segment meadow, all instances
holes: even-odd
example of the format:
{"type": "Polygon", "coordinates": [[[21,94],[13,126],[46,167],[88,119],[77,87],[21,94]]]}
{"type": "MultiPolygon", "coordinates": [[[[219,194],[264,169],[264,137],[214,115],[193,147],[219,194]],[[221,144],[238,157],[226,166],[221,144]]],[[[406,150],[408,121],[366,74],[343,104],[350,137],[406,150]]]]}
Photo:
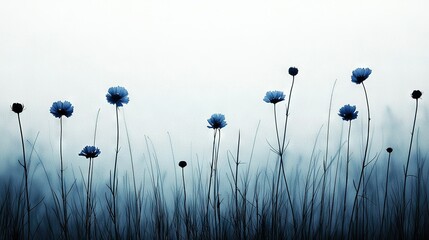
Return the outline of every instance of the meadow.
{"type": "MultiPolygon", "coordinates": [[[[290,125],[290,108],[293,104],[294,86],[299,76],[297,68],[291,67],[288,72],[290,76],[289,86],[285,92],[278,90],[268,91],[261,100],[272,110],[270,136],[260,136],[259,125],[249,134],[254,136],[243,143],[242,133],[238,132],[233,145],[225,146],[223,133],[228,127],[228,116],[216,112],[201,123],[211,134],[210,138],[197,140],[209,143],[212,151],[204,153],[207,158],[196,155],[189,159],[176,159],[174,147],[170,140],[170,147],[159,149],[150,137],[142,136],[144,156],[134,156],[129,131],[139,131],[127,127],[123,110],[131,102],[126,88],[119,86],[109,88],[105,97],[108,104],[115,109],[114,124],[110,129],[116,138],[110,142],[114,153],[109,161],[102,164],[110,170],[100,175],[98,159],[111,150],[97,148],[99,115],[89,121],[94,123],[91,142],[83,141],[82,150],[74,155],[87,161],[85,168],[76,168],[67,161],[72,158],[63,152],[68,138],[62,134],[71,126],[64,123],[75,114],[73,103],[68,101],[55,101],[48,111],[58,123],[58,139],[54,139],[55,164],[47,160],[44,149],[49,148],[35,138],[26,138],[26,129],[33,124],[30,116],[26,116],[26,103],[11,103],[11,113],[16,115],[16,141],[8,152],[0,153],[0,161],[12,162],[1,175],[0,206],[0,239],[429,239],[429,167],[426,163],[428,151],[424,132],[419,132],[419,126],[427,123],[419,122],[419,110],[425,107],[421,90],[402,93],[410,98],[409,107],[414,114],[401,118],[402,126],[390,129],[392,135],[399,134],[401,141],[393,146],[379,146],[372,123],[371,101],[365,83],[372,80],[370,68],[358,68],[351,72],[350,83],[361,89],[366,105],[355,107],[353,98],[339,107],[333,105],[334,91],[342,91],[333,85],[325,118],[325,123],[315,135],[315,139],[308,139],[307,144],[313,150],[303,153],[298,152],[291,146],[290,125]],[[254,153],[256,148],[267,148],[270,154],[264,159],[254,153]],[[167,161],[159,159],[159,152],[172,153],[167,161]],[[141,170],[137,161],[142,162],[145,170],[141,170]],[[334,119],[342,121],[341,126],[334,119]]],[[[307,131],[304,122],[301,131],[307,131]]]]}

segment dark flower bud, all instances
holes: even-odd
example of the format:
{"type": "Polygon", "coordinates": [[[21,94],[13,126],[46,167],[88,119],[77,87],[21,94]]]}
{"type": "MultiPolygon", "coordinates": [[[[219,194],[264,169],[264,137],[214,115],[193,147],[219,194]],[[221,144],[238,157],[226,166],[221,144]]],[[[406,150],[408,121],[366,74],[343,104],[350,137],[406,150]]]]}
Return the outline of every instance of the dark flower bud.
{"type": "Polygon", "coordinates": [[[296,76],[298,73],[298,69],[295,67],[290,67],[289,70],[289,74],[292,76],[296,76]]]}
{"type": "Polygon", "coordinates": [[[186,167],[187,166],[187,162],[185,161],[180,161],[178,165],[182,168],[186,167]]]}
{"type": "Polygon", "coordinates": [[[418,90],[414,90],[411,95],[413,99],[418,99],[422,96],[422,92],[418,90]]]}
{"type": "Polygon", "coordinates": [[[23,104],[19,103],[13,103],[11,108],[13,112],[17,113],[18,114],[22,112],[24,108],[23,104]]]}
{"type": "Polygon", "coordinates": [[[392,153],[393,151],[394,150],[390,147],[389,147],[385,150],[389,153],[392,153]]]}

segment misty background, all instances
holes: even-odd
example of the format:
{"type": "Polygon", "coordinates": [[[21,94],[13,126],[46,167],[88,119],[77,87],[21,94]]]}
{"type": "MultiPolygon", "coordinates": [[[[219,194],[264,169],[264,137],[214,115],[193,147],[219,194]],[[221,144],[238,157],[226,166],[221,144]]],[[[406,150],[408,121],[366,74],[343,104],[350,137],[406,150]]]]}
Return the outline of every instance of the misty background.
{"type": "MultiPolygon", "coordinates": [[[[134,160],[141,172],[147,164],[146,136],[153,142],[162,170],[170,174],[180,160],[185,160],[193,166],[198,163],[205,165],[205,170],[209,171],[213,133],[207,126],[207,119],[214,113],[224,113],[228,124],[222,131],[220,166],[226,166],[227,150],[236,152],[238,132],[241,132],[242,160],[248,161],[257,127],[260,122],[254,155],[255,167],[264,167],[270,159],[276,159],[267,143],[275,143],[272,106],[262,101],[267,90],[282,90],[288,96],[292,78],[287,71],[292,65],[299,69],[292,95],[288,133],[288,154],[294,159],[309,157],[320,128],[325,135],[328,115],[329,100],[333,84],[337,79],[332,106],[331,135],[333,152],[337,149],[341,128],[346,126],[337,114],[339,108],[345,104],[357,105],[359,116],[352,129],[353,150],[358,157],[363,150],[367,114],[362,87],[351,82],[351,72],[357,67],[369,67],[374,71],[365,82],[371,106],[372,157],[390,145],[398,154],[398,158],[404,158],[410,135],[415,101],[409,96],[416,88],[423,92],[417,123],[421,147],[426,150],[424,144],[428,138],[429,109],[427,103],[429,66],[429,18],[427,1],[326,1],[148,1],[48,1],[0,1],[0,79],[2,90],[0,97],[0,174],[7,175],[11,168],[19,168],[17,161],[21,157],[18,125],[16,115],[9,109],[13,102],[24,103],[25,109],[21,116],[25,138],[30,142],[37,140],[35,147],[42,161],[53,169],[59,165],[58,141],[59,137],[59,121],[48,112],[53,101],[68,100],[74,105],[74,114],[64,121],[64,161],[75,169],[87,167],[87,161],[77,155],[85,145],[92,145],[97,112],[100,108],[96,144],[102,152],[95,164],[95,175],[107,179],[114,160],[115,142],[115,107],[107,103],[105,96],[109,87],[121,85],[129,91],[130,103],[121,108],[120,117],[121,135],[119,161],[125,161],[119,167],[120,173],[129,170],[129,155],[124,123],[124,115],[127,124],[134,160]],[[176,164],[173,166],[172,147],[176,164]]],[[[285,102],[278,104],[280,114],[285,111],[285,102]]],[[[32,148],[27,142],[27,152],[32,148]]]]}

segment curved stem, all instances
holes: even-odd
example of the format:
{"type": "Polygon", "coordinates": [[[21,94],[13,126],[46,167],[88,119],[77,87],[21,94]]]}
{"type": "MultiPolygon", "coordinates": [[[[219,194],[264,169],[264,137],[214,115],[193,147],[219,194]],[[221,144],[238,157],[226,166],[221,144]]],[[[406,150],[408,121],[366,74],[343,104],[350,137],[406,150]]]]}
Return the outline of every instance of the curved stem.
{"type": "Polygon", "coordinates": [[[217,132],[218,131],[214,130],[214,134],[212,148],[212,156],[210,168],[211,168],[210,172],[209,185],[208,190],[207,203],[206,210],[206,214],[208,214],[208,210],[210,203],[210,196],[211,186],[213,175],[214,164],[215,158],[215,154],[216,140],[217,132]]]}
{"type": "Polygon", "coordinates": [[[391,156],[391,153],[389,153],[388,159],[388,163],[386,173],[386,178],[384,199],[383,206],[382,217],[380,229],[380,238],[383,231],[384,222],[385,216],[385,211],[387,203],[388,185],[389,172],[391,156]]]}
{"type": "MultiPolygon", "coordinates": [[[[277,178],[274,207],[273,212],[273,218],[272,220],[273,224],[272,226],[274,227],[276,222],[278,221],[278,217],[277,215],[279,211],[278,206],[278,197],[279,191],[280,179],[283,161],[282,156],[283,155],[282,150],[278,128],[277,116],[276,109],[276,104],[273,104],[274,120],[276,134],[278,145],[278,154],[280,158],[279,168],[277,178]]],[[[273,229],[273,233],[275,237],[277,228],[273,229]]]]}
{"type": "Polygon", "coordinates": [[[402,216],[403,232],[405,235],[405,222],[406,202],[406,188],[408,173],[410,159],[412,146],[414,133],[415,129],[417,115],[418,107],[418,99],[416,99],[416,104],[414,117],[412,130],[411,135],[410,143],[408,151],[406,167],[404,171],[404,182],[402,198],[402,216]]]}
{"type": "Polygon", "coordinates": [[[291,96],[294,84],[294,75],[293,78],[290,91],[289,94],[287,107],[286,112],[286,116],[284,130],[283,138],[282,149],[282,153],[284,150],[286,139],[286,134],[288,122],[288,119],[290,107],[291,96]]]}
{"type": "Polygon", "coordinates": [[[281,151],[281,155],[280,156],[281,160],[280,165],[281,163],[282,172],[286,187],[288,197],[292,215],[293,220],[293,224],[295,236],[293,237],[299,237],[295,235],[297,234],[297,225],[295,217],[294,210],[290,193],[285,173],[284,166],[283,155],[285,150],[286,136],[288,121],[290,106],[292,91],[294,86],[295,76],[293,76],[292,82],[288,98],[288,102],[286,111],[286,115],[284,129],[283,139],[281,151]]]}
{"type": "Polygon", "coordinates": [[[350,155],[350,140],[351,124],[351,120],[349,123],[348,134],[347,143],[346,170],[344,194],[343,206],[342,223],[341,233],[341,237],[344,237],[344,233],[345,217],[347,202],[347,198],[348,180],[349,169],[350,155]]]}
{"type": "MultiPolygon", "coordinates": [[[[327,125],[326,142],[325,154],[323,162],[323,172],[322,189],[320,205],[319,222],[319,231],[321,231],[321,236],[323,236],[325,230],[323,229],[324,225],[324,210],[325,200],[326,180],[328,168],[328,160],[329,144],[330,126],[331,112],[333,95],[334,93],[334,89],[336,84],[336,80],[333,85],[331,93],[330,98],[328,113],[327,125]]],[[[328,222],[328,230],[329,228],[329,220],[328,222]]]]}
{"type": "Polygon", "coordinates": [[[25,151],[24,140],[21,122],[20,118],[20,114],[18,112],[17,117],[18,115],[18,120],[20,132],[22,149],[23,159],[23,163],[22,165],[24,169],[25,185],[25,196],[26,200],[27,216],[27,239],[30,239],[31,231],[31,219],[30,212],[31,208],[29,200],[29,196],[28,179],[28,168],[26,160],[25,151]]]}
{"type": "MultiPolygon", "coordinates": [[[[360,175],[357,187],[355,196],[351,215],[349,225],[348,236],[350,234],[351,226],[353,219],[354,212],[357,202],[358,194],[359,196],[360,187],[362,184],[364,175],[364,171],[366,166],[366,162],[369,144],[370,130],[370,119],[371,121],[370,115],[370,111],[368,97],[366,89],[364,84],[362,81],[362,85],[364,90],[366,101],[368,117],[367,130],[367,135],[364,153],[364,157],[362,163],[360,175]]],[[[363,191],[364,193],[364,188],[363,191]]]]}

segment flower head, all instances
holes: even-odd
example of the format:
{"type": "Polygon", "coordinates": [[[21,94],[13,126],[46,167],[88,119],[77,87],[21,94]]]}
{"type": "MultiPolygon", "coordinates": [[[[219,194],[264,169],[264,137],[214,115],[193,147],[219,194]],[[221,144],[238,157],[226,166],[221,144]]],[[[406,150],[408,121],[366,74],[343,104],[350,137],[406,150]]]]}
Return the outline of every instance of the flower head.
{"type": "Polygon", "coordinates": [[[352,72],[352,76],[351,77],[353,82],[357,84],[359,84],[363,82],[363,81],[367,79],[372,72],[372,70],[368,68],[357,68],[352,72]]]}
{"type": "Polygon", "coordinates": [[[179,165],[179,167],[183,168],[187,166],[187,162],[185,161],[180,161],[178,165],[179,165]]]}
{"type": "Polygon", "coordinates": [[[24,105],[20,103],[13,103],[11,107],[11,110],[16,113],[18,114],[22,112],[24,108],[24,105]]]}
{"type": "Polygon", "coordinates": [[[87,158],[95,158],[102,152],[99,149],[94,146],[85,146],[81,152],[80,151],[79,156],[83,156],[87,158]]]}
{"type": "Polygon", "coordinates": [[[118,108],[119,107],[123,106],[123,104],[127,104],[129,102],[128,91],[123,87],[117,86],[119,87],[110,87],[108,90],[108,94],[107,92],[106,97],[107,101],[111,104],[115,104],[118,108]]]}
{"type": "Polygon", "coordinates": [[[67,101],[61,102],[62,101],[58,101],[53,103],[50,109],[50,113],[54,115],[57,118],[61,118],[62,116],[66,116],[67,118],[71,116],[74,108],[71,103],[67,101]]]}
{"type": "Polygon", "coordinates": [[[217,113],[219,114],[213,114],[210,119],[207,120],[210,125],[211,126],[207,126],[208,128],[219,129],[220,129],[226,126],[227,124],[225,120],[225,116],[223,114],[217,113]]]}
{"type": "Polygon", "coordinates": [[[271,103],[275,104],[284,100],[285,98],[285,96],[283,92],[281,91],[268,91],[266,94],[266,95],[263,100],[268,103],[271,103]]]}
{"type": "Polygon", "coordinates": [[[411,95],[413,99],[418,99],[422,96],[422,92],[418,90],[414,90],[411,95]]]}
{"type": "Polygon", "coordinates": [[[292,76],[296,76],[298,73],[298,69],[295,67],[290,67],[289,70],[289,74],[292,76]]]}
{"type": "Polygon", "coordinates": [[[390,147],[389,147],[385,150],[389,153],[392,153],[393,151],[394,150],[390,147]]]}
{"type": "Polygon", "coordinates": [[[352,106],[348,104],[340,108],[338,115],[344,120],[346,121],[350,121],[357,118],[358,114],[358,111],[356,111],[356,106],[352,106]]]}

